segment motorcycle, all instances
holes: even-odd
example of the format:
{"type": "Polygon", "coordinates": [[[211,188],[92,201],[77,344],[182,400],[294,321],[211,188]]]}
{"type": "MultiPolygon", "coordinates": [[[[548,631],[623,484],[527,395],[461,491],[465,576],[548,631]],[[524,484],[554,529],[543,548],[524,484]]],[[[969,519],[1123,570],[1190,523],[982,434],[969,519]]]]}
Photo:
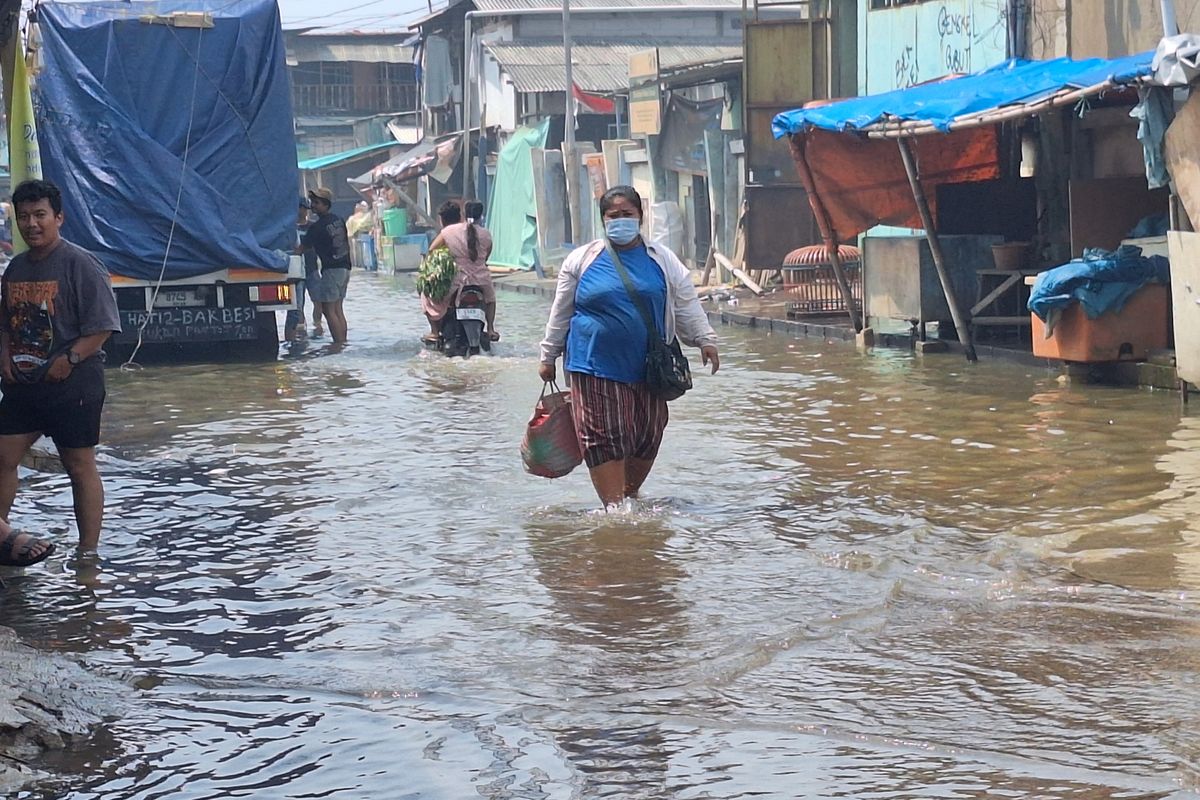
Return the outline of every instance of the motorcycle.
{"type": "Polygon", "coordinates": [[[486,318],[486,303],[483,289],[475,285],[466,285],[461,288],[444,316],[437,348],[449,357],[459,356],[466,358],[491,350],[491,337],[485,332],[486,318]]]}

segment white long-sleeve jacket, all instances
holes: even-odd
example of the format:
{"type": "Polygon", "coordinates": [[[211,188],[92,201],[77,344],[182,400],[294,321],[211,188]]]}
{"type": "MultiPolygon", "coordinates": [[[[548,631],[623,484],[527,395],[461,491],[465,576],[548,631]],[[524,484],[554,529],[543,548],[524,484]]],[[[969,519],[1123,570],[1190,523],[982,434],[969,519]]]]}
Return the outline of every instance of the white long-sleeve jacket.
{"type": "MultiPolygon", "coordinates": [[[[664,320],[665,341],[671,342],[677,335],[683,344],[696,347],[717,344],[717,336],[700,304],[688,269],[669,248],[647,241],[647,250],[652,259],[663,270],[667,291],[664,320]]],[[[606,241],[600,239],[575,249],[566,259],[559,270],[556,291],[541,347],[541,362],[553,363],[563,352],[575,308],[575,295],[580,278],[604,250],[606,241]]]]}

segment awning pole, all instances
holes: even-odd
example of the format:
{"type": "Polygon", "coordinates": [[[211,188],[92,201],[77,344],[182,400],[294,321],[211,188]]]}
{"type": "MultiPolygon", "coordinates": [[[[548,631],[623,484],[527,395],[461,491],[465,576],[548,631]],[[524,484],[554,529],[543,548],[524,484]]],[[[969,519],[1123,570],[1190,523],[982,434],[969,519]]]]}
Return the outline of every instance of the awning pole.
{"type": "Polygon", "coordinates": [[[385,176],[383,181],[387,187],[394,191],[401,203],[413,211],[418,221],[436,229],[438,225],[420,205],[406,192],[402,189],[400,185],[390,178],[385,176]]]}
{"type": "Polygon", "coordinates": [[[944,256],[924,190],[920,183],[916,164],[908,138],[899,138],[897,141],[907,175],[930,248],[935,267],[946,299],[959,340],[963,347],[967,360],[973,362],[978,360],[965,319],[959,308],[956,296],[946,268],[944,256]]]}
{"type": "Polygon", "coordinates": [[[839,243],[826,209],[816,189],[815,181],[807,161],[806,150],[806,139],[804,134],[794,134],[793,139],[797,147],[797,163],[798,171],[819,229],[823,238],[836,281],[848,312],[851,324],[856,333],[862,331],[863,327],[854,300],[853,294],[846,277],[839,251],[839,243]]]}

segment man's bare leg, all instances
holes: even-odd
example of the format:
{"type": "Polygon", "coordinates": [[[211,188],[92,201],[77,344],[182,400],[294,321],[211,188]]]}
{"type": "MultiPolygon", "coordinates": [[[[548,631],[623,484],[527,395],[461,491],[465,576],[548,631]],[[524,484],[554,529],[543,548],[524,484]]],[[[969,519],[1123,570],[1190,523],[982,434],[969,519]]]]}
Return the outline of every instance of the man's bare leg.
{"type": "Polygon", "coordinates": [[[22,460],[36,441],[41,437],[41,433],[35,433],[0,436],[0,518],[8,520],[18,487],[18,468],[22,460]]]}
{"type": "Polygon", "coordinates": [[[313,307],[312,318],[314,331],[314,335],[319,336],[323,335],[322,320],[324,313],[324,303],[313,301],[313,307]]]}
{"type": "Polygon", "coordinates": [[[71,480],[76,520],[79,531],[79,545],[81,552],[95,551],[98,547],[103,518],[104,502],[104,488],[96,465],[94,448],[62,448],[60,452],[61,458],[71,480]]]}
{"type": "MultiPolygon", "coordinates": [[[[13,528],[7,523],[18,486],[18,468],[22,459],[32,446],[41,437],[40,432],[6,436],[0,436],[0,537],[6,537],[13,532],[13,528]]],[[[36,539],[28,555],[35,558],[43,554],[52,544],[47,541],[36,539]]],[[[24,540],[19,539],[14,547],[18,548],[24,544],[24,540]]]]}
{"type": "Polygon", "coordinates": [[[348,327],[343,308],[343,301],[338,301],[325,304],[325,313],[329,326],[330,334],[335,344],[343,344],[347,342],[348,327]]]}

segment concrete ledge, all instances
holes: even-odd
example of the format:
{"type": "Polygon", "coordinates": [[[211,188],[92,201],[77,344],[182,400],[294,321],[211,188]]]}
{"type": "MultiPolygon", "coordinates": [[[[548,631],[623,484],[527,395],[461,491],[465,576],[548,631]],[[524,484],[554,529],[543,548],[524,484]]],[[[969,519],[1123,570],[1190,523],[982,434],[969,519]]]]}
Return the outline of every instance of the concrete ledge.
{"type": "MultiPolygon", "coordinates": [[[[1089,365],[1069,365],[1064,362],[1038,357],[1029,351],[976,343],[975,349],[980,361],[1001,360],[1027,367],[1059,371],[1081,381],[1177,390],[1178,380],[1173,364],[1129,362],[1089,365]]],[[[828,321],[809,321],[785,318],[785,302],[760,301],[750,298],[743,305],[758,304],[758,308],[739,309],[735,306],[725,305],[716,308],[710,301],[703,304],[712,326],[735,326],[795,337],[855,343],[858,337],[848,324],[832,324],[828,321]]],[[[494,285],[499,289],[553,299],[556,281],[521,274],[497,279],[494,285]]],[[[874,332],[874,347],[914,351],[919,343],[909,334],[874,332]]],[[[964,359],[962,346],[956,339],[932,340],[924,355],[926,359],[949,358],[964,359]],[[933,352],[934,348],[944,348],[938,352],[933,352]]],[[[1169,361],[1164,355],[1154,362],[1169,361]]]]}

